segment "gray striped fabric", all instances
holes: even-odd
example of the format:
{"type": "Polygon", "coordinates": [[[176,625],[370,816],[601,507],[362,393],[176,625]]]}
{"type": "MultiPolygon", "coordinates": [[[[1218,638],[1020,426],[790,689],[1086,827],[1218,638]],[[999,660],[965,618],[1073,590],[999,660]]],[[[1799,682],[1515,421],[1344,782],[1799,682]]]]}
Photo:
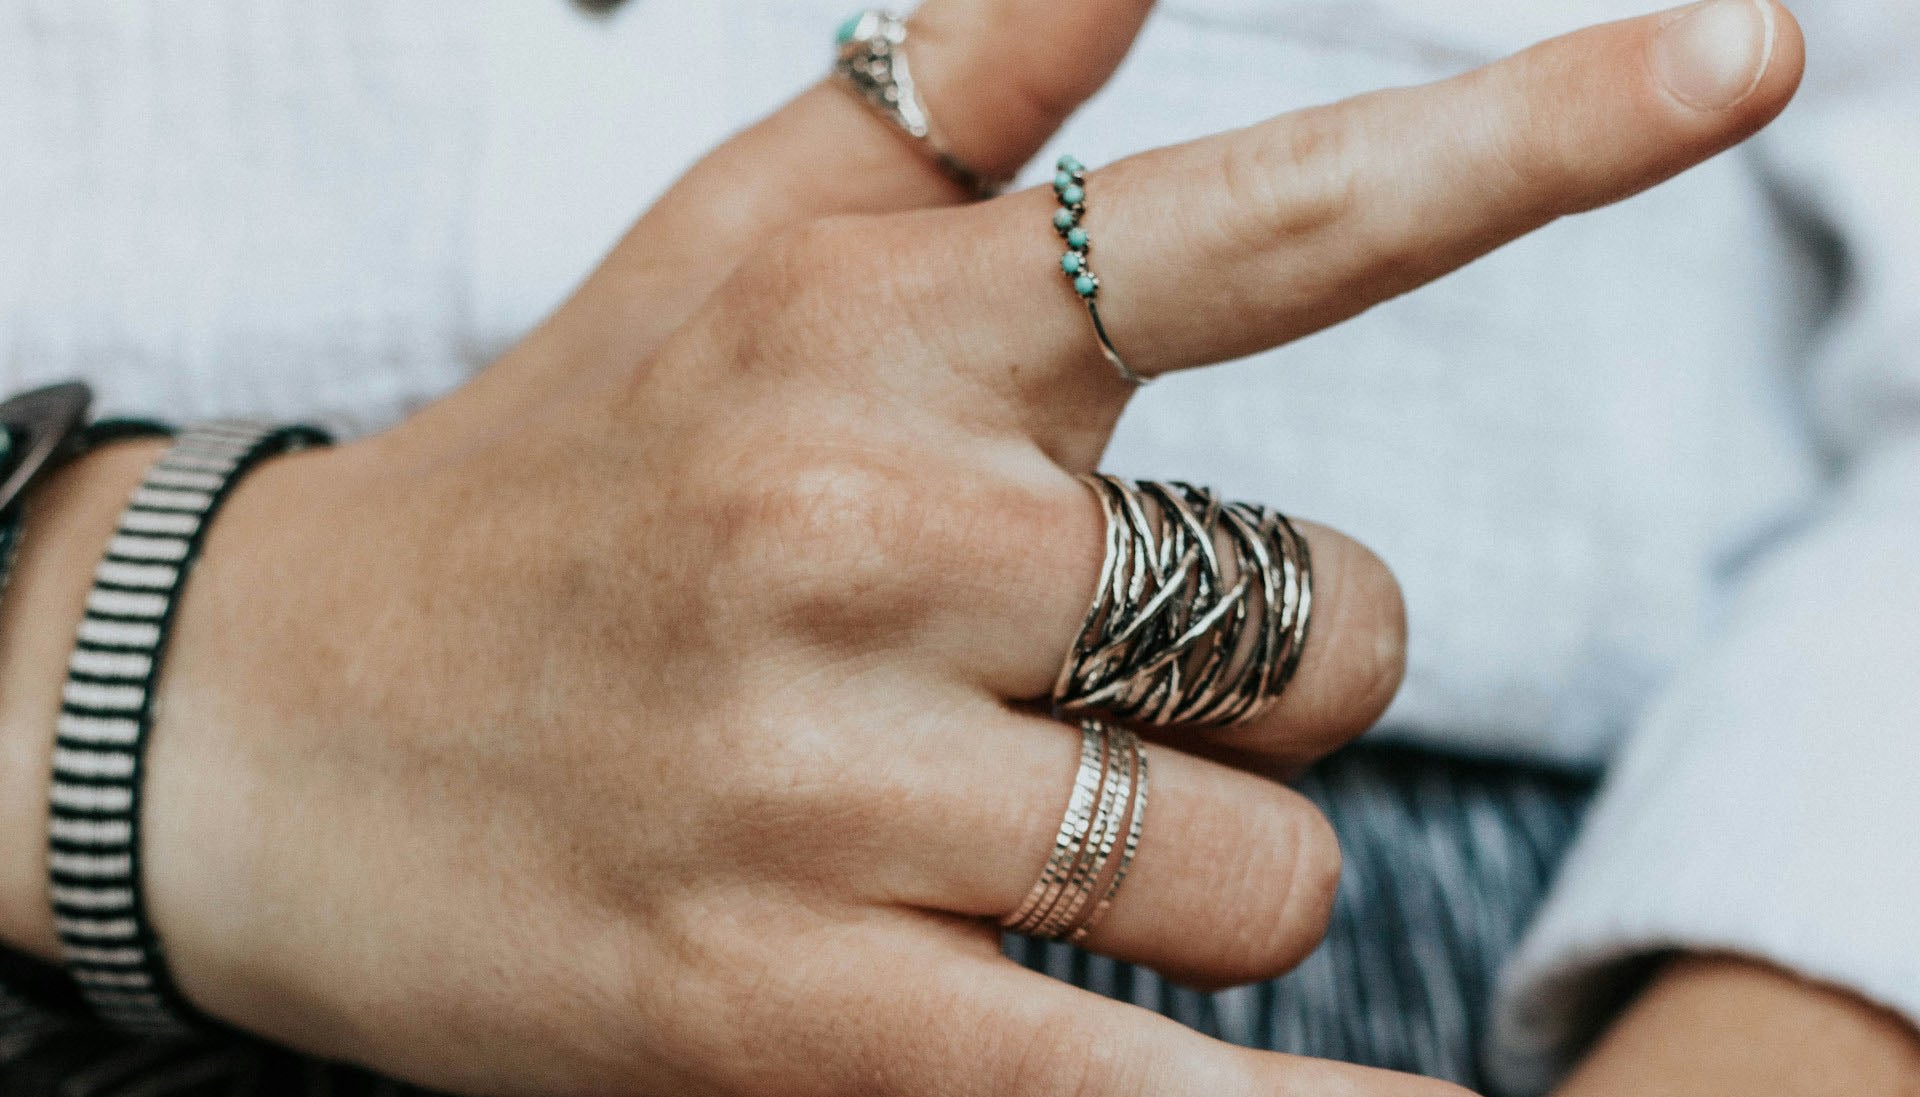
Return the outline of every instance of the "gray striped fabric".
{"type": "MultiPolygon", "coordinates": [[[[1362,746],[1338,755],[1309,775],[1299,786],[1325,809],[1341,836],[1347,866],[1327,941],[1296,973],[1269,983],[1209,995],[1171,987],[1149,972],[1056,944],[1009,938],[1008,953],[1024,963],[1099,992],[1169,1014],[1202,1031],[1242,1044],[1427,1074],[1482,1088],[1477,1054],[1495,974],[1538,904],[1579,820],[1589,790],[1580,782],[1536,772],[1362,746]]],[[[0,1000],[0,1093],[8,1097],[404,1097],[421,1091],[240,1039],[143,1040],[110,1032],[89,1021],[57,974],[0,953],[0,1000]]]]}
{"type": "Polygon", "coordinates": [[[1424,1074],[1485,1091],[1478,1058],[1495,977],[1539,905],[1578,824],[1590,791],[1585,782],[1544,773],[1363,746],[1340,754],[1313,771],[1297,786],[1324,809],[1339,835],[1346,864],[1327,939],[1299,969],[1281,979],[1209,995],[1172,987],[1150,972],[1055,943],[1009,938],[1005,951],[1029,967],[1174,1017],[1201,1031],[1243,1045],[1424,1074]]]}

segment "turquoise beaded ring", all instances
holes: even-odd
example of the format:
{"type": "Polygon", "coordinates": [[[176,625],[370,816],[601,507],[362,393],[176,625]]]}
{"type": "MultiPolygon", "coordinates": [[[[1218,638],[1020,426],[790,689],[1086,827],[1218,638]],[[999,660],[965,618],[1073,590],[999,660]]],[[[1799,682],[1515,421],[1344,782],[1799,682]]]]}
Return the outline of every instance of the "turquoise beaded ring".
{"type": "Polygon", "coordinates": [[[1087,210],[1086,168],[1072,155],[1062,155],[1057,162],[1053,186],[1059,206],[1052,218],[1054,229],[1067,246],[1059,261],[1059,268],[1086,307],[1103,354],[1122,378],[1136,385],[1144,385],[1149,379],[1133,371],[1119,354],[1107,332],[1098,310],[1098,299],[1101,283],[1090,262],[1091,240],[1082,222],[1087,210]]]}

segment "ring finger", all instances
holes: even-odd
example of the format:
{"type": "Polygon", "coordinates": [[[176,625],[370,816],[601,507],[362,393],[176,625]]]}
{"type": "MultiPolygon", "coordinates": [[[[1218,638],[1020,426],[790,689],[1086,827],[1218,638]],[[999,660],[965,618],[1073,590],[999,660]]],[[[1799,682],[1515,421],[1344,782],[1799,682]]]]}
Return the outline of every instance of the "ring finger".
{"type": "MultiPolygon", "coordinates": [[[[1304,797],[1275,783],[1162,746],[1148,746],[1149,794],[1142,807],[1138,850],[1106,916],[1094,924],[1086,948],[1149,966],[1189,985],[1225,985],[1270,977],[1292,968],[1318,942],[1329,913],[1341,866],[1337,843],[1326,821],[1304,797]]],[[[976,917],[1001,919],[1022,906],[1054,849],[1081,759],[1082,739],[1077,730],[1044,718],[983,713],[966,735],[942,735],[919,793],[939,810],[900,813],[892,829],[899,848],[911,852],[898,871],[885,876],[889,901],[976,917]]],[[[1125,818],[1128,804],[1116,802],[1114,810],[1125,818]]]]}

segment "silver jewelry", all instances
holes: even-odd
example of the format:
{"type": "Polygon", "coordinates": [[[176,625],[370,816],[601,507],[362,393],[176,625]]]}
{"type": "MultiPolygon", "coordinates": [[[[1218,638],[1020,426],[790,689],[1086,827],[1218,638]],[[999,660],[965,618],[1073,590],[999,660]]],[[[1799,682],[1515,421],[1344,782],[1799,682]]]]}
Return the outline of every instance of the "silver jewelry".
{"type": "Polygon", "coordinates": [[[1052,218],[1053,228],[1068,247],[1059,262],[1061,271],[1085,306],[1102,353],[1121,378],[1137,386],[1144,386],[1150,379],[1132,369],[1119,354],[1101,318],[1098,303],[1101,280],[1092,268],[1090,259],[1091,239],[1083,223],[1087,207],[1086,172],[1083,164],[1073,155],[1062,155],[1057,162],[1053,186],[1059,205],[1052,218]]]}
{"type": "Polygon", "coordinates": [[[1051,854],[1021,906],[1001,920],[1001,926],[1019,934],[1075,942],[1083,941],[1108,912],[1137,852],[1146,808],[1148,768],[1145,752],[1137,735],[1128,730],[1085,719],[1082,723],[1082,753],[1072,790],[1051,854]]]}
{"type": "Polygon", "coordinates": [[[909,33],[905,21],[890,13],[871,9],[855,13],[842,23],[836,35],[838,52],[834,71],[872,108],[925,149],[938,169],[977,199],[994,197],[1002,188],[1003,182],[987,178],[958,159],[931,119],[919,95],[904,48],[909,33]]]}
{"type": "Polygon", "coordinates": [[[1133,482],[1099,474],[1084,479],[1100,499],[1107,524],[1104,558],[1093,602],[1054,686],[1053,703],[1062,715],[1094,716],[1146,727],[1220,727],[1253,719],[1281,695],[1296,671],[1306,643],[1312,608],[1311,560],[1306,540],[1283,514],[1253,504],[1223,501],[1210,490],[1180,483],[1133,482]]]}

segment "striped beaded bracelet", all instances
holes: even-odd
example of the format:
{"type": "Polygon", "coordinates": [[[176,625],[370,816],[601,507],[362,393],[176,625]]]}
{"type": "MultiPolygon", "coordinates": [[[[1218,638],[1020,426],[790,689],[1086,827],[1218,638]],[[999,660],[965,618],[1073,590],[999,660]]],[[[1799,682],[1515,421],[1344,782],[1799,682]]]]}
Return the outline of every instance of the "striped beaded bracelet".
{"type": "Polygon", "coordinates": [[[196,559],[212,517],[244,473],[268,457],[330,441],[325,433],[310,427],[227,421],[197,426],[181,434],[136,488],[94,577],[65,681],[53,757],[49,867],[52,903],[66,967],[92,1009],[105,1021],[130,1032],[154,1036],[186,1034],[204,1023],[171,979],[145,903],[141,867],[141,782],[156,682],[179,594],[196,559]]]}

